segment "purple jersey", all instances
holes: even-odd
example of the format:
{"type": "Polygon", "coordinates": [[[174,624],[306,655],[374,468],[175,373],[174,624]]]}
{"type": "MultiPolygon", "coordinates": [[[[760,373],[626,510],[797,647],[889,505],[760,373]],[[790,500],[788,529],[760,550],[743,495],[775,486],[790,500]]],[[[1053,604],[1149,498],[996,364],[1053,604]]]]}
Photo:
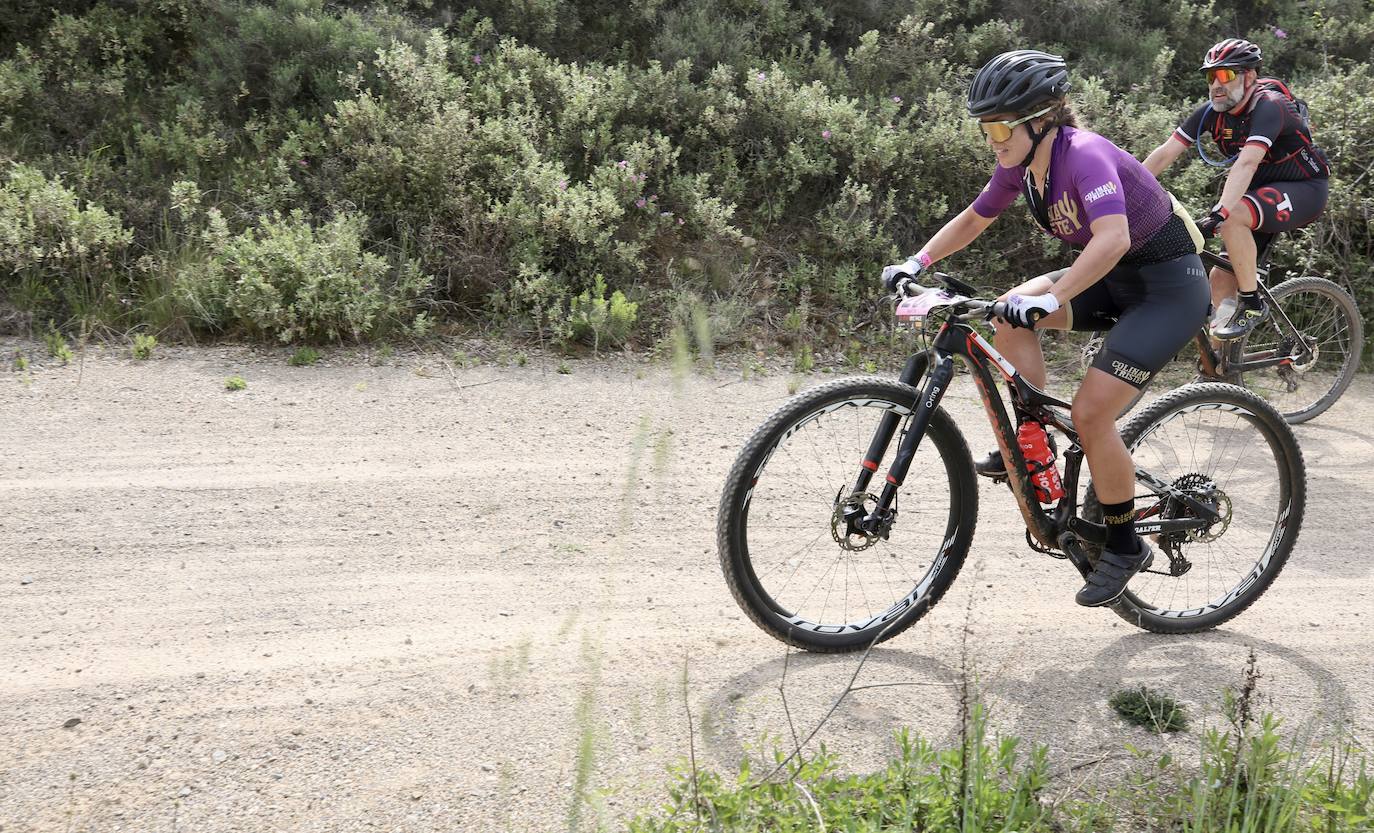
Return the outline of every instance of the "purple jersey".
{"type": "MultiPolygon", "coordinates": [[[[1048,187],[1045,192],[1050,233],[1073,246],[1086,246],[1092,236],[1089,224],[1101,217],[1116,214],[1126,215],[1131,244],[1127,254],[1134,253],[1162,229],[1172,215],[1172,204],[1166,191],[1139,161],[1104,137],[1090,131],[1060,126],[1052,148],[1048,187]]],[[[973,204],[974,211],[984,218],[995,218],[1024,192],[1027,168],[1006,168],[1000,165],[973,204]]]]}

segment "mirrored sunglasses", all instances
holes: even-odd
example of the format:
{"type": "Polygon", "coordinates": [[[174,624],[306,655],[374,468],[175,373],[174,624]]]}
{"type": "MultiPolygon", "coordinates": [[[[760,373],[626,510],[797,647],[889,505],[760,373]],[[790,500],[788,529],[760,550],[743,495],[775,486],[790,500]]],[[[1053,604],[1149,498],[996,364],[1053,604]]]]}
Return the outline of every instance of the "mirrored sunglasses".
{"type": "Polygon", "coordinates": [[[1047,106],[1041,110],[1013,121],[979,121],[978,125],[987,138],[994,142],[1006,142],[1011,136],[1015,127],[1051,112],[1052,106],[1047,106]]]}

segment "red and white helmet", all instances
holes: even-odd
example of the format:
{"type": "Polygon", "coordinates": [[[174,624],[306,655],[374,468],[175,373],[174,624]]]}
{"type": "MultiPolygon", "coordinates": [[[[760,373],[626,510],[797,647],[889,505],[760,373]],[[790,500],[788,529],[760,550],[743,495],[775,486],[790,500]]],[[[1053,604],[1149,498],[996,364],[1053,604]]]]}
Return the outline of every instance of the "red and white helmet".
{"type": "Polygon", "coordinates": [[[1261,65],[1262,57],[1260,47],[1246,39],[1230,38],[1214,44],[1208,51],[1200,69],[1207,70],[1223,67],[1240,68],[1253,68],[1261,65]]]}

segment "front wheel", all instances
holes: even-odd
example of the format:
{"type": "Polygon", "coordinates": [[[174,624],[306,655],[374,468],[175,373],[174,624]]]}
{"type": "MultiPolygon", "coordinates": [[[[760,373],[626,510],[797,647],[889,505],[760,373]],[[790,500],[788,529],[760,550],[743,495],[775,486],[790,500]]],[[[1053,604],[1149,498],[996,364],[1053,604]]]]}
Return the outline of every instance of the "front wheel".
{"type": "Polygon", "coordinates": [[[1363,343],[1362,320],[1354,299],[1337,284],[1319,277],[1299,277],[1282,282],[1270,292],[1292,327],[1274,312],[1246,337],[1239,350],[1241,362],[1268,361],[1268,367],[1243,372],[1242,383],[1274,405],[1291,425],[1305,422],[1324,412],[1344,393],[1358,369],[1363,343]]]}
{"type": "Polygon", "coordinates": [[[958,573],[970,547],[977,514],[977,487],[967,444],[946,413],[937,408],[910,467],[907,487],[899,491],[896,515],[885,535],[857,535],[845,525],[844,510],[859,505],[871,512],[885,480],[883,475],[910,423],[918,390],[890,380],[865,377],[828,383],[791,398],[755,432],[737,458],[727,479],[718,512],[718,548],[725,579],[742,610],[770,635],[793,646],[817,652],[855,651],[902,633],[938,601],[958,573]],[[852,489],[871,441],[885,415],[895,415],[898,426],[869,489],[857,494],[852,489]]]}
{"type": "MultiPolygon", "coordinates": [[[[1152,569],[1136,575],[1112,609],[1132,624],[1159,633],[1189,633],[1213,628],[1241,613],[1265,592],[1285,565],[1299,534],[1305,506],[1305,464],[1291,428],[1273,406],[1241,387],[1220,383],[1187,384],[1148,404],[1121,432],[1139,473],[1135,501],[1138,527],[1155,520],[1174,520],[1204,517],[1182,495],[1207,507],[1208,524],[1200,528],[1146,536],[1156,553],[1152,569]],[[1140,488],[1151,479],[1160,486],[1140,488]]],[[[1084,518],[1101,523],[1101,508],[1090,488],[1083,510],[1084,518]]]]}

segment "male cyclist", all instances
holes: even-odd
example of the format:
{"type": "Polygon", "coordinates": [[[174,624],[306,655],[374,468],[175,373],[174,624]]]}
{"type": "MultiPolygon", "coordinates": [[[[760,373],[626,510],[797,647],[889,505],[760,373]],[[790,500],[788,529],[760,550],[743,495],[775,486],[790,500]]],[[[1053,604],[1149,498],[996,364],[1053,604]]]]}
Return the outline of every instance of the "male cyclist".
{"type": "MultiPolygon", "coordinates": [[[[1021,194],[1044,230],[1081,250],[1069,268],[1032,279],[1001,298],[1009,304],[1006,320],[997,322],[994,343],[1033,385],[1044,388],[1047,374],[1035,328],[1109,330],[1104,346],[1073,399],[1072,413],[1105,517],[1108,537],[1100,560],[1075,599],[1085,607],[1109,604],[1120,596],[1132,576],[1152,563],[1152,548],[1134,532],[1134,464],[1116,428],[1115,418],[1136,393],[1196,332],[1207,314],[1209,291],[1185,218],[1174,212],[1169,196],[1138,160],[1100,135],[1077,128],[1066,101],[1068,70],[1062,58],[1039,51],[1019,50],[998,55],[979,70],[968,91],[967,110],[978,122],[999,165],[978,198],[937,232],[909,261],[885,268],[882,279],[889,290],[899,289],[933,263],[968,246],[1021,194]]],[[[980,474],[1004,472],[1000,451],[978,464],[980,474]]]]}
{"type": "Polygon", "coordinates": [[[1213,268],[1211,275],[1213,301],[1216,306],[1239,291],[1238,305],[1230,320],[1213,331],[1218,340],[1234,339],[1246,334],[1269,313],[1257,290],[1256,262],[1279,232],[1304,226],[1320,216],[1327,202],[1329,167],[1325,154],[1314,145],[1306,119],[1293,100],[1275,87],[1258,83],[1261,49],[1249,41],[1234,38],[1221,41],[1209,50],[1202,65],[1209,82],[1209,101],[1199,106],[1167,140],[1148,155],[1143,164],[1156,177],[1197,141],[1201,131],[1209,131],[1221,152],[1233,160],[1219,201],[1197,225],[1207,237],[1220,233],[1234,271],[1213,268]]]}

